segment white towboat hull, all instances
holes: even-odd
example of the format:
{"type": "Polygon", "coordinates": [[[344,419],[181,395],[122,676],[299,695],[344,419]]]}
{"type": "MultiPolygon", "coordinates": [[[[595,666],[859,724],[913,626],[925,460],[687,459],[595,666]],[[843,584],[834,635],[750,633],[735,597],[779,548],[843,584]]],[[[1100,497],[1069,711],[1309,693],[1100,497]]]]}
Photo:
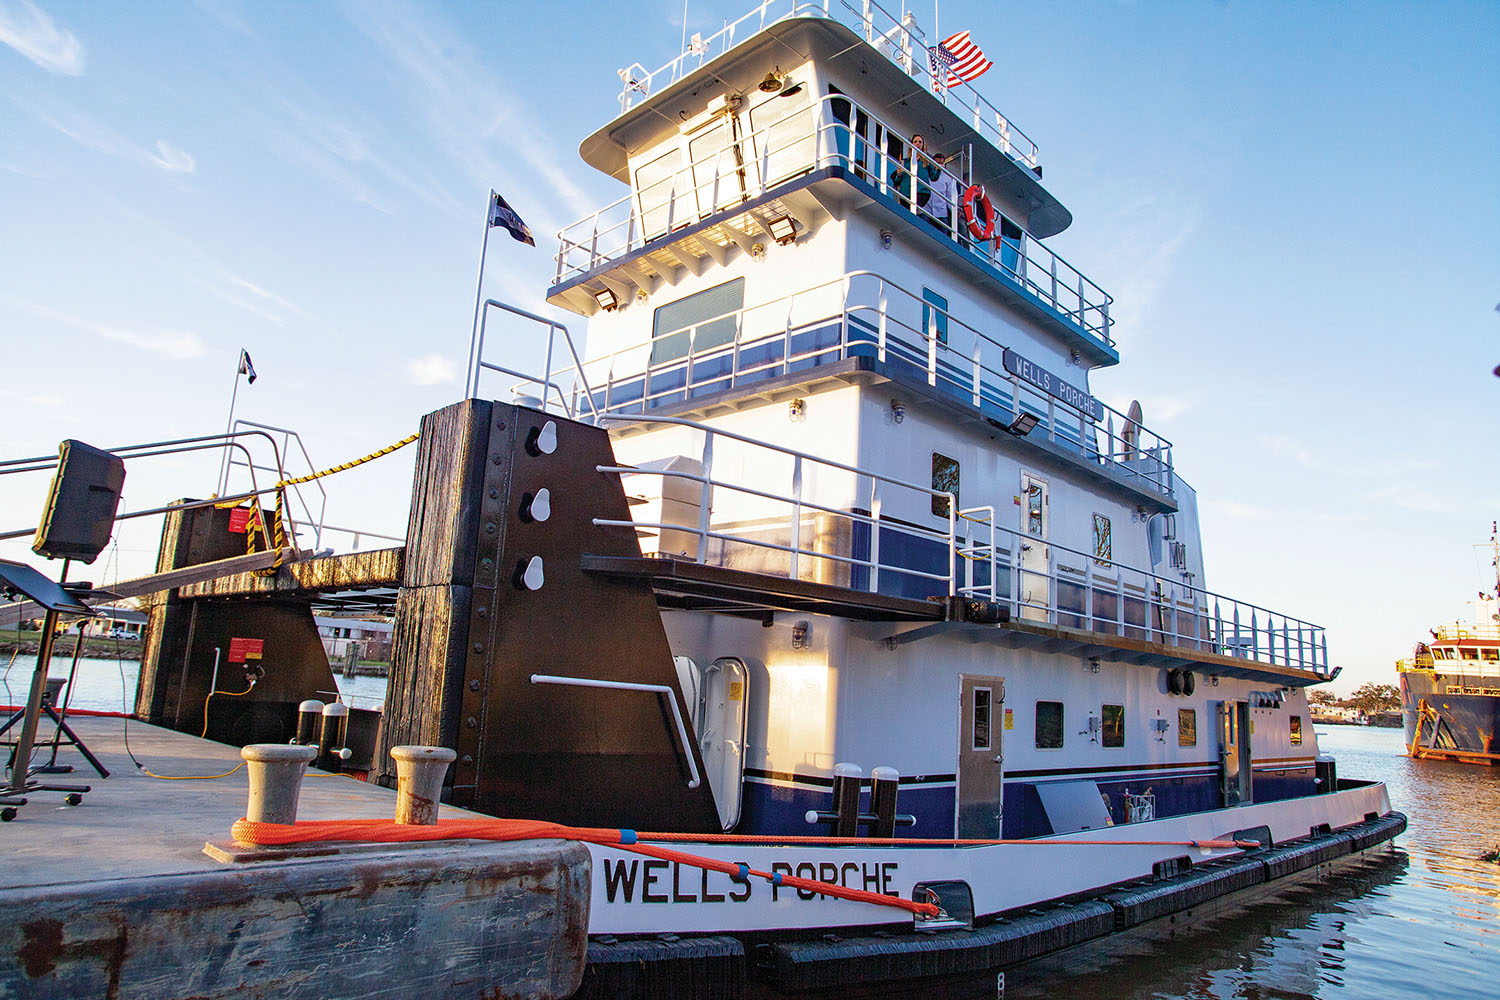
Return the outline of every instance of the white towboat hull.
{"type": "MultiPolygon", "coordinates": [[[[1212,811],[1016,843],[969,847],[795,846],[687,842],[667,845],[682,852],[910,899],[918,883],[962,881],[972,890],[975,915],[982,916],[1035,905],[1151,875],[1155,863],[1188,855],[1195,864],[1240,853],[1230,849],[1196,849],[1178,844],[1146,844],[1142,841],[1206,841],[1226,838],[1235,831],[1267,826],[1275,843],[1303,837],[1324,825],[1336,830],[1391,812],[1385,785],[1372,784],[1329,794],[1212,811]],[[1069,840],[1106,841],[1108,845],[1055,846],[1069,840]]],[[[850,901],[772,885],[762,878],[739,879],[685,864],[656,860],[608,846],[589,845],[594,867],[589,932],[593,934],[707,933],[802,930],[890,923],[910,919],[904,911],[871,903],[850,901]]]]}

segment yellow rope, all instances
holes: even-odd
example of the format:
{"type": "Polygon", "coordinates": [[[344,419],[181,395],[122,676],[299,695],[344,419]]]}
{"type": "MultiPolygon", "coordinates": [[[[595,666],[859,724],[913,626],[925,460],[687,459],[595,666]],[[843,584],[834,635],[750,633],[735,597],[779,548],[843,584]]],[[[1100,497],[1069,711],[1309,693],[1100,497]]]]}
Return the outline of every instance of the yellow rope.
{"type": "MultiPolygon", "coordinates": [[[[283,512],[286,500],[286,487],[299,485],[353,468],[396,451],[417,440],[420,434],[412,434],[401,440],[364,456],[308,475],[280,480],[274,486],[276,500],[269,529],[257,496],[249,500],[251,515],[246,527],[246,555],[255,551],[254,540],[257,530],[264,540],[267,550],[276,551],[276,556],[271,565],[254,573],[263,577],[274,576],[285,561],[286,545],[283,512]]],[[[214,505],[218,508],[233,508],[239,506],[238,500],[214,505]]]]}
{"type": "Polygon", "coordinates": [[[413,434],[397,442],[358,459],[335,466],[306,476],[283,480],[276,484],[277,489],[309,482],[332,474],[350,469],[393,452],[417,440],[419,435],[413,434]]]}
{"type": "Polygon", "coordinates": [[[244,761],[232,769],[221,774],[197,776],[167,776],[156,774],[143,766],[138,765],[141,772],[149,777],[161,780],[211,780],[226,777],[233,774],[245,766],[244,761]]]}
{"type": "Polygon", "coordinates": [[[204,719],[203,730],[199,738],[206,738],[208,726],[208,707],[210,699],[217,694],[227,696],[236,697],[248,695],[255,685],[252,682],[244,691],[238,692],[231,692],[214,690],[209,692],[208,696],[205,699],[203,711],[204,719]]]}

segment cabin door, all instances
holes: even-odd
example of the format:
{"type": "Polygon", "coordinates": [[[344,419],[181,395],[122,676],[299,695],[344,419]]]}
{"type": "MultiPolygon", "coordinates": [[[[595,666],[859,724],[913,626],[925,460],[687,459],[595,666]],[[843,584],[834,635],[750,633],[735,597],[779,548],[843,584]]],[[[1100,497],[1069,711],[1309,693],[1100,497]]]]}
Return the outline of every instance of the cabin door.
{"type": "Polygon", "coordinates": [[[1019,613],[1021,619],[1042,622],[1049,622],[1051,605],[1050,548],[1047,544],[1049,515],[1048,483],[1032,474],[1023,472],[1021,478],[1021,512],[1020,599],[1021,605],[1019,613]]]}
{"type": "Polygon", "coordinates": [[[961,838],[996,838],[1000,837],[1003,779],[1002,735],[999,721],[1003,716],[1004,682],[1002,678],[982,675],[960,675],[961,686],[958,754],[956,772],[956,837],[961,838]]]}
{"type": "Polygon", "coordinates": [[[1248,702],[1225,702],[1218,703],[1218,719],[1220,736],[1221,790],[1225,807],[1252,803],[1251,732],[1250,708],[1248,702]]]}

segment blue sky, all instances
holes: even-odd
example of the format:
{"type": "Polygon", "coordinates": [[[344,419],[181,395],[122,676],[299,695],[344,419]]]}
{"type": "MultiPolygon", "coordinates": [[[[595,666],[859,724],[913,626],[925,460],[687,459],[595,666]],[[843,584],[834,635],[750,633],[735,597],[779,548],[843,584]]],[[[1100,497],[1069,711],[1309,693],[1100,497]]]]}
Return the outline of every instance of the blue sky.
{"type": "MultiPolygon", "coordinates": [[[[1094,374],[1094,391],[1119,408],[1139,397],[1149,425],[1175,442],[1177,467],[1201,495],[1209,587],[1328,625],[1331,658],[1347,668],[1337,687],[1394,679],[1389,665],[1433,624],[1454,617],[1485,578],[1472,549],[1500,513],[1500,476],[1492,457],[1500,349],[1500,4],[1063,2],[1037,5],[950,2],[941,8],[943,34],[966,26],[997,63],[979,88],[1040,145],[1047,184],[1077,220],[1050,244],[1116,297],[1121,367],[1094,374]]],[[[540,310],[558,227],[620,197],[621,189],[577,160],[577,143],[618,109],[616,68],[637,61],[653,69],[675,56],[683,27],[680,2],[566,4],[240,3],[119,4],[0,1],[0,340],[12,360],[0,385],[6,458],[53,452],[64,436],[108,446],[221,431],[239,347],[250,348],[261,379],[240,391],[238,416],[300,430],[317,466],[343,461],[411,433],[419,416],[461,395],[486,190],[502,190],[538,236],[538,249],[492,241],[486,292],[540,310]]],[[[410,449],[330,483],[329,522],[400,535],[409,494],[410,449]]],[[[137,509],[212,489],[217,461],[204,455],[132,464],[125,505],[137,509]]],[[[36,522],[46,476],[0,478],[3,530],[36,522]]],[[[129,528],[91,577],[144,572],[155,553],[154,530],[129,528]]],[[[709,34],[744,9],[689,0],[687,30],[709,34]]],[[[0,556],[28,556],[25,542],[6,542],[0,556]]]]}

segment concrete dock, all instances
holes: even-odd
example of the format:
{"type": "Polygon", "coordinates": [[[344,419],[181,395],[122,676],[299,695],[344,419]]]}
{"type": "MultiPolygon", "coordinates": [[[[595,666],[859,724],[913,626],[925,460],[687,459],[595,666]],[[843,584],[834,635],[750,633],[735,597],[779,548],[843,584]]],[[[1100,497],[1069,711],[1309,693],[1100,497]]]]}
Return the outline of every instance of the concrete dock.
{"type": "MultiPolygon", "coordinates": [[[[65,748],[58,758],[76,771],[49,779],[93,786],[78,806],[66,806],[59,792],[32,792],[14,821],[0,825],[0,998],[73,998],[77,997],[542,998],[570,996],[579,986],[585,961],[590,857],[581,845],[561,841],[365,846],[343,850],[260,852],[258,859],[227,862],[205,854],[205,842],[228,844],[231,824],[246,812],[246,770],[212,780],[159,780],[140,771],[125,753],[125,742],[147,769],[161,776],[217,775],[240,764],[239,749],[129,720],[75,717],[68,722],[112,774],[100,780],[76,750],[65,748]]],[[[391,817],[395,792],[354,779],[310,770],[303,786],[299,819],[391,817]]],[[[474,815],[444,806],[444,816],[474,815]]]]}

